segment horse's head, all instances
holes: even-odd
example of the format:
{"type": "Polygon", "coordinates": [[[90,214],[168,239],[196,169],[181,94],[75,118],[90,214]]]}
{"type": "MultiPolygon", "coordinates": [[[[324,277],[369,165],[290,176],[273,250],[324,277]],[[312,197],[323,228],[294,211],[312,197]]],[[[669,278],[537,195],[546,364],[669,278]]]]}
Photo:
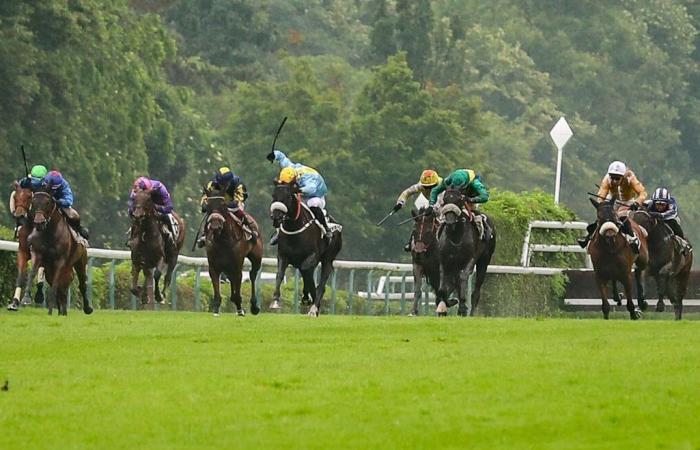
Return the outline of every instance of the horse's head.
{"type": "Polygon", "coordinates": [[[599,234],[604,237],[609,238],[613,238],[620,232],[621,224],[614,207],[615,203],[614,200],[610,201],[606,200],[599,203],[591,198],[591,202],[597,210],[597,219],[599,234]]]}
{"type": "Polygon", "coordinates": [[[462,214],[462,209],[464,205],[464,197],[460,189],[454,188],[448,188],[443,195],[443,205],[440,211],[444,218],[446,224],[451,225],[457,222],[462,214]]]}
{"type": "Polygon", "coordinates": [[[206,211],[210,214],[217,212],[220,213],[225,213],[227,209],[227,204],[224,193],[223,191],[214,190],[207,192],[207,196],[205,204],[206,208],[206,211]]]}
{"type": "Polygon", "coordinates": [[[134,207],[132,215],[135,223],[139,223],[144,220],[144,218],[153,216],[155,213],[155,208],[152,199],[150,190],[137,190],[134,195],[134,207]]]}
{"type": "Polygon", "coordinates": [[[14,202],[14,217],[17,219],[21,217],[26,216],[30,210],[31,205],[33,197],[33,193],[31,189],[22,187],[19,182],[15,181],[14,186],[14,190],[15,190],[13,202],[14,202]]]}
{"type": "Polygon", "coordinates": [[[32,198],[31,207],[34,214],[34,222],[35,226],[39,231],[43,231],[51,220],[54,213],[56,211],[57,205],[52,196],[47,192],[42,190],[34,193],[32,198]]]}
{"type": "Polygon", "coordinates": [[[295,182],[289,183],[276,182],[274,188],[272,196],[272,202],[270,208],[270,212],[274,227],[279,227],[288,215],[297,215],[300,201],[297,196],[298,188],[295,182]]]}
{"type": "Polygon", "coordinates": [[[413,209],[411,213],[414,219],[413,241],[414,245],[414,251],[417,253],[424,253],[436,242],[435,227],[435,216],[431,209],[422,208],[417,212],[413,209]]]}
{"type": "Polygon", "coordinates": [[[225,216],[218,212],[210,213],[208,220],[208,230],[213,236],[218,237],[223,230],[226,222],[225,216]]]}

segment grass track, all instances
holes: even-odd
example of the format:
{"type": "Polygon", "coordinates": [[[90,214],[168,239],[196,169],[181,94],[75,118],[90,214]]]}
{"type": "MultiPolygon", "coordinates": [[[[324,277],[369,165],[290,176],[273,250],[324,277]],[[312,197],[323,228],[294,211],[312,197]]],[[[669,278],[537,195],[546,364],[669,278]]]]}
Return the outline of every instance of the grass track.
{"type": "Polygon", "coordinates": [[[10,391],[0,393],[0,449],[60,448],[64,449],[280,448],[524,448],[543,449],[636,448],[700,449],[700,322],[546,319],[483,319],[326,316],[314,321],[300,316],[267,314],[242,318],[191,313],[97,312],[89,318],[73,310],[68,318],[48,317],[42,311],[24,310],[17,314],[0,313],[3,344],[0,348],[0,383],[8,378],[10,391]]]}

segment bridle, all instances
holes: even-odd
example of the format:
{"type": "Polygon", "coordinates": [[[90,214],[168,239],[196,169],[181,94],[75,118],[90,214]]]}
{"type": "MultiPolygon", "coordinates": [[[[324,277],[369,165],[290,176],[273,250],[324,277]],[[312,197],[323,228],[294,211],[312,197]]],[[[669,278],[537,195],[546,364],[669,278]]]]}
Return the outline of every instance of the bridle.
{"type": "Polygon", "coordinates": [[[39,215],[45,217],[45,220],[36,224],[42,224],[45,226],[49,225],[57,208],[57,204],[53,198],[49,193],[45,192],[37,192],[32,195],[39,197],[47,197],[53,205],[51,212],[47,215],[45,211],[39,209],[35,213],[35,224],[36,222],[36,216],[39,215]]]}

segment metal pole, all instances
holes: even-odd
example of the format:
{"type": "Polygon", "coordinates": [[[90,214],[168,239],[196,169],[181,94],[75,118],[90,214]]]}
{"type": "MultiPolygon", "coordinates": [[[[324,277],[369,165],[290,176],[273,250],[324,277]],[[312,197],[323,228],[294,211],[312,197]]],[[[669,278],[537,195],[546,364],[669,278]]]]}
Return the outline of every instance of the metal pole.
{"type": "Polygon", "coordinates": [[[371,306],[372,288],[372,278],[373,270],[369,270],[367,276],[367,298],[365,307],[365,311],[367,315],[371,315],[371,311],[370,306],[371,306]]]}
{"type": "Polygon", "coordinates": [[[563,147],[559,148],[558,146],[557,167],[556,173],[555,190],[555,204],[559,204],[560,193],[561,173],[562,167],[562,163],[563,147]]]}
{"type": "Polygon", "coordinates": [[[92,301],[93,276],[93,272],[94,258],[88,258],[87,271],[87,280],[86,295],[87,301],[92,301]]]}
{"type": "Polygon", "coordinates": [[[195,311],[199,312],[201,309],[200,291],[201,287],[200,274],[201,276],[201,267],[196,265],[195,272],[195,276],[194,299],[194,303],[195,311]]]}
{"type": "MultiPolygon", "coordinates": [[[[260,286],[261,280],[262,268],[257,272],[256,276],[255,285],[256,286],[254,294],[255,301],[257,306],[261,308],[262,308],[262,305],[260,296],[259,291],[260,293],[260,286]]],[[[252,290],[252,285],[251,288],[252,290]]]]}
{"type": "Polygon", "coordinates": [[[179,264],[176,264],[173,270],[171,282],[171,309],[176,312],[177,309],[177,275],[179,264]]]}
{"type": "Polygon", "coordinates": [[[385,304],[385,308],[384,309],[385,315],[389,315],[389,298],[390,284],[391,271],[386,272],[386,280],[384,288],[385,288],[385,296],[384,300],[385,304]]]}
{"type": "Polygon", "coordinates": [[[335,314],[336,301],[337,281],[337,270],[334,269],[332,273],[331,284],[331,304],[330,306],[331,314],[335,314]]]}
{"type": "Polygon", "coordinates": [[[113,311],[115,308],[115,270],[116,260],[112,259],[110,264],[109,283],[108,287],[110,307],[113,311]]]}
{"type": "Polygon", "coordinates": [[[401,294],[400,307],[400,311],[401,315],[405,315],[405,307],[406,285],[406,272],[404,272],[402,276],[401,285],[401,294]]]}
{"type": "Polygon", "coordinates": [[[355,269],[351,269],[350,271],[348,285],[349,283],[347,298],[347,306],[346,306],[348,314],[352,314],[352,304],[354,292],[353,290],[354,288],[354,279],[355,269]]]}

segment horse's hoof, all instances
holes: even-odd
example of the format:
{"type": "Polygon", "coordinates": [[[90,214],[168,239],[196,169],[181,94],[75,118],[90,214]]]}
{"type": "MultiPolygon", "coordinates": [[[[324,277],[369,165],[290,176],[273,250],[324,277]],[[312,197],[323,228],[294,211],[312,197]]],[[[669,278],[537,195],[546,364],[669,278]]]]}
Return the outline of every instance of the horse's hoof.
{"type": "Polygon", "coordinates": [[[221,315],[217,312],[214,312],[213,315],[213,317],[218,317],[221,315]]]}
{"type": "Polygon", "coordinates": [[[307,314],[310,317],[318,317],[318,308],[314,305],[312,305],[307,314]]]}
{"type": "Polygon", "coordinates": [[[438,312],[437,315],[439,317],[445,317],[447,316],[447,312],[438,312]]]}
{"type": "Polygon", "coordinates": [[[639,307],[641,311],[646,311],[648,308],[648,303],[646,300],[643,300],[639,301],[639,307]]]}
{"type": "Polygon", "coordinates": [[[637,320],[641,318],[642,316],[642,312],[638,307],[634,307],[636,308],[630,313],[630,318],[633,320],[637,320]]]}
{"type": "Polygon", "coordinates": [[[448,307],[451,307],[456,305],[460,302],[459,301],[458,299],[453,297],[454,298],[449,298],[446,303],[448,307]]]}
{"type": "Polygon", "coordinates": [[[658,312],[664,312],[665,310],[665,303],[662,301],[664,300],[659,300],[656,305],[655,311],[658,312]]]}
{"type": "Polygon", "coordinates": [[[439,315],[437,316],[446,315],[447,311],[447,305],[445,301],[440,301],[436,308],[436,313],[439,315]]]}
{"type": "Polygon", "coordinates": [[[618,293],[618,295],[616,299],[615,300],[617,305],[620,306],[621,306],[623,301],[623,297],[622,293],[618,293]]]}
{"type": "Polygon", "coordinates": [[[270,306],[270,309],[273,310],[280,310],[281,308],[281,306],[279,302],[275,300],[270,306]]]}
{"type": "Polygon", "coordinates": [[[84,308],[84,312],[87,316],[88,315],[92,314],[94,310],[93,309],[91,306],[87,306],[84,308]]]}
{"type": "Polygon", "coordinates": [[[245,316],[245,310],[241,308],[242,309],[238,309],[236,313],[237,316],[245,316]]]}
{"type": "Polygon", "coordinates": [[[457,313],[459,317],[467,317],[469,315],[468,310],[464,309],[464,310],[459,309],[457,313]]]}
{"type": "Polygon", "coordinates": [[[8,304],[7,309],[10,311],[18,311],[19,301],[16,299],[14,299],[8,304]]]}
{"type": "Polygon", "coordinates": [[[417,313],[413,312],[410,313],[406,316],[410,317],[414,317],[418,315],[417,313]]]}
{"type": "Polygon", "coordinates": [[[258,315],[260,312],[260,308],[256,305],[258,304],[251,304],[251,306],[250,310],[253,315],[258,315]]]}
{"type": "Polygon", "coordinates": [[[43,304],[45,300],[44,297],[43,292],[39,291],[38,291],[34,299],[35,304],[43,304]]]}

